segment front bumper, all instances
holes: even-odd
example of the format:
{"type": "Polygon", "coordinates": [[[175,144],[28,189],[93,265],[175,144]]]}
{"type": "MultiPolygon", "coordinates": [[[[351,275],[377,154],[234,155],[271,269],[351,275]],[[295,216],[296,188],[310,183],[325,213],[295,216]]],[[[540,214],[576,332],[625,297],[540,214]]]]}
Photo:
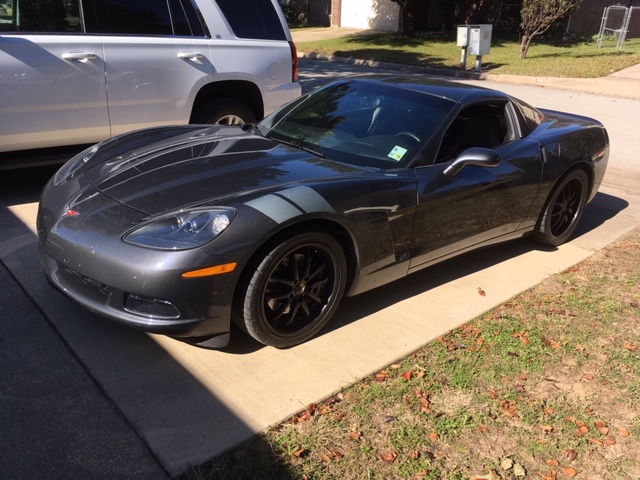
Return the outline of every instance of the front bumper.
{"type": "Polygon", "coordinates": [[[204,302],[200,300],[195,304],[186,304],[182,301],[180,292],[176,291],[171,300],[130,292],[117,287],[99,282],[61,264],[48,255],[41,253],[40,260],[49,283],[57,289],[87,309],[101,316],[127,326],[151,333],[156,333],[179,337],[195,337],[204,338],[227,333],[230,327],[231,305],[215,305],[222,302],[204,302]]]}
{"type": "Polygon", "coordinates": [[[38,228],[40,260],[48,280],[53,286],[89,310],[111,320],[143,331],[179,337],[193,337],[193,343],[219,347],[227,343],[231,320],[231,307],[238,276],[237,272],[202,278],[183,278],[182,273],[229,262],[225,255],[213,255],[198,248],[185,251],[167,251],[144,248],[122,241],[122,234],[129,228],[139,222],[144,215],[94,191],[73,206],[80,214],[76,217],[64,216],[70,207],[61,189],[48,187],[43,191],[38,216],[38,228]],[[213,336],[222,336],[219,341],[208,344],[203,340],[213,336]]]}

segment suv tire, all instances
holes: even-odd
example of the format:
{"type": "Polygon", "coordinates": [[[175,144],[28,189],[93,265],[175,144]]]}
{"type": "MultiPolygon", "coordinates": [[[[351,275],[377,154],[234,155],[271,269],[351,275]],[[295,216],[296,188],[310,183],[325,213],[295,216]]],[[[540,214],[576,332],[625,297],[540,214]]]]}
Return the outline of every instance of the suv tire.
{"type": "Polygon", "coordinates": [[[246,105],[236,100],[228,98],[216,98],[205,101],[199,108],[198,112],[194,115],[192,123],[231,125],[240,125],[244,123],[252,123],[256,121],[255,115],[246,105]]]}

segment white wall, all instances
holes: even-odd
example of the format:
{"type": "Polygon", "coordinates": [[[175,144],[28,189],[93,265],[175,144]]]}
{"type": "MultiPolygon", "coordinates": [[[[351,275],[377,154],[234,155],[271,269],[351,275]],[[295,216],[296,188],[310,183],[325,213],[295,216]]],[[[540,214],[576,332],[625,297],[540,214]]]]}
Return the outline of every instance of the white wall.
{"type": "Polygon", "coordinates": [[[398,30],[399,11],[400,7],[395,3],[389,0],[342,0],[340,26],[344,27],[370,29],[394,31],[398,30]]]}

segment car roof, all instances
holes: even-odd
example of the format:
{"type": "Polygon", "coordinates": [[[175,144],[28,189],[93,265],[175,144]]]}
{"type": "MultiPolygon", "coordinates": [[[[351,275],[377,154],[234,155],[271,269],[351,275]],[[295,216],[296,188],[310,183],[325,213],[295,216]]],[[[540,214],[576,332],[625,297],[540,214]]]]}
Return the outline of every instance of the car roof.
{"type": "Polygon", "coordinates": [[[468,104],[483,100],[489,100],[493,99],[506,100],[510,99],[509,95],[499,91],[487,88],[444,80],[427,77],[423,75],[409,75],[407,74],[397,75],[368,74],[350,78],[362,81],[366,81],[379,82],[392,85],[401,88],[429,94],[448,99],[455,102],[463,104],[468,104]]]}

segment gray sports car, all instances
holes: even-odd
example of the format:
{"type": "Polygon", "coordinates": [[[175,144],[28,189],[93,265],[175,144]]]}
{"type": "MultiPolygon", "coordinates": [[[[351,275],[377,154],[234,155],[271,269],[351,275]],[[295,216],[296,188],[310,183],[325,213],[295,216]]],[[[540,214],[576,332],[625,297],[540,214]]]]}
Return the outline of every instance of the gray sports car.
{"type": "Polygon", "coordinates": [[[295,100],[256,125],[232,126],[195,125],[155,128],[122,135],[96,145],[74,157],[55,174],[42,193],[38,218],[39,245],[42,264],[51,284],[92,311],[126,325],[182,338],[201,347],[222,347],[229,343],[231,320],[263,344],[284,348],[310,339],[331,319],[343,295],[353,296],[470,250],[529,235],[548,245],[559,245],[571,237],[588,201],[594,197],[605,173],[609,152],[608,134],[599,122],[585,117],[534,108],[499,91],[410,77],[380,76],[340,80],[295,100]]]}

